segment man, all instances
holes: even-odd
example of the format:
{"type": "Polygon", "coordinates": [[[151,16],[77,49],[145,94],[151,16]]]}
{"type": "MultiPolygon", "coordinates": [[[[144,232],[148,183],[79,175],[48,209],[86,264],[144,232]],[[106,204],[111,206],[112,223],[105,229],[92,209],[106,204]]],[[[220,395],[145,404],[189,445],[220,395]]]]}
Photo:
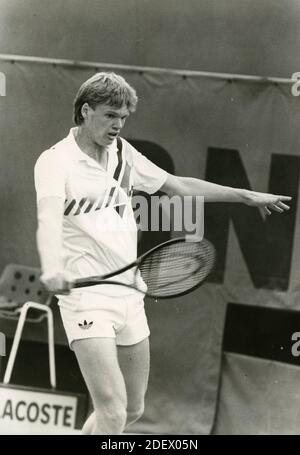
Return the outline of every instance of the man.
{"type": "MultiPolygon", "coordinates": [[[[173,176],[159,168],[134,149],[128,142],[120,138],[120,133],[130,113],[135,111],[137,100],[136,92],[122,77],[112,73],[98,73],[89,79],[80,87],[74,102],[74,121],[77,126],[71,129],[69,136],[41,154],[35,166],[35,179],[38,209],[38,227],[37,238],[43,274],[42,280],[48,289],[58,295],[61,314],[70,346],[74,351],[93,401],[94,411],[83,427],[83,434],[119,434],[142,415],[149,371],[149,330],[140,293],[110,286],[97,286],[70,290],[71,281],[76,278],[103,274],[113,271],[134,260],[137,253],[136,227],[130,201],[132,189],[141,190],[151,194],[160,190],[171,196],[175,195],[204,196],[207,202],[236,202],[263,208],[268,215],[273,210],[281,212],[290,208],[286,204],[291,198],[287,196],[280,196],[221,186],[198,179],[173,176]],[[113,231],[108,228],[118,221],[126,228],[113,231]]],[[[130,273],[124,278],[130,282],[130,273]]]]}

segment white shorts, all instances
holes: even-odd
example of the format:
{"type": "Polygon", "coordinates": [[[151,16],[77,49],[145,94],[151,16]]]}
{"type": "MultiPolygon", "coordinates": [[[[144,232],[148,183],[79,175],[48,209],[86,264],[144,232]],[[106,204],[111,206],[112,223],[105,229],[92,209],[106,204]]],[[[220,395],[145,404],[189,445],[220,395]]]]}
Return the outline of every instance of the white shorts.
{"type": "Polygon", "coordinates": [[[132,345],[137,343],[148,337],[150,333],[144,308],[144,303],[143,299],[132,299],[126,297],[112,298],[95,293],[82,292],[65,296],[59,296],[59,300],[60,312],[70,347],[72,350],[72,342],[76,340],[91,338],[116,338],[116,345],[132,345]],[[85,310],[86,306],[89,309],[85,310]]]}

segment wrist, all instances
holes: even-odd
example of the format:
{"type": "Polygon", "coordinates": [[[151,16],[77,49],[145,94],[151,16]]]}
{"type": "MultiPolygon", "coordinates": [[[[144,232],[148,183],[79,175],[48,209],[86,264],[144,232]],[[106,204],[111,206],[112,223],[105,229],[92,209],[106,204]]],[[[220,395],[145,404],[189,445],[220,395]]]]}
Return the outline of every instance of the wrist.
{"type": "Polygon", "coordinates": [[[249,205],[251,200],[251,198],[250,191],[246,189],[237,189],[238,201],[244,204],[249,205]]]}
{"type": "Polygon", "coordinates": [[[64,275],[64,271],[61,269],[48,269],[44,271],[43,271],[40,278],[42,279],[40,280],[47,280],[52,279],[59,276],[63,276],[64,275]]]}

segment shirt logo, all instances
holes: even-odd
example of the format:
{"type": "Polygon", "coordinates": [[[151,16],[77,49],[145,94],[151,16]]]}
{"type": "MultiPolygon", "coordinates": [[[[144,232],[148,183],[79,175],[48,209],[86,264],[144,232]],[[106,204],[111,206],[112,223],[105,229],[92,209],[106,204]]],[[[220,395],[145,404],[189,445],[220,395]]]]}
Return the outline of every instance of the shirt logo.
{"type": "MultiPolygon", "coordinates": [[[[92,201],[87,198],[81,198],[80,200],[72,199],[71,201],[65,200],[65,207],[64,216],[76,216],[89,213],[92,211],[97,211],[101,209],[103,204],[103,200],[92,201]]],[[[118,194],[116,200],[112,205],[115,210],[120,216],[122,218],[126,206],[129,201],[123,202],[119,202],[119,197],[118,194]]],[[[112,193],[109,196],[103,209],[109,207],[113,201],[112,193]]],[[[127,196],[131,197],[132,193],[132,190],[128,190],[127,196]]]]}

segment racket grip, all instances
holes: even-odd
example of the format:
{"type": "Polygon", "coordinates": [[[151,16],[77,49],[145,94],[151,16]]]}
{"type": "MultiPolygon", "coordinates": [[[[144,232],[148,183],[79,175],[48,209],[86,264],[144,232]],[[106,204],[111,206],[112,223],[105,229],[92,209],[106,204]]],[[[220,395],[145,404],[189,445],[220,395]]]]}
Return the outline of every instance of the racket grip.
{"type": "Polygon", "coordinates": [[[89,279],[90,280],[83,279],[79,279],[72,282],[72,283],[71,287],[74,288],[89,287],[91,286],[103,284],[102,282],[95,280],[94,281],[89,279]]]}

